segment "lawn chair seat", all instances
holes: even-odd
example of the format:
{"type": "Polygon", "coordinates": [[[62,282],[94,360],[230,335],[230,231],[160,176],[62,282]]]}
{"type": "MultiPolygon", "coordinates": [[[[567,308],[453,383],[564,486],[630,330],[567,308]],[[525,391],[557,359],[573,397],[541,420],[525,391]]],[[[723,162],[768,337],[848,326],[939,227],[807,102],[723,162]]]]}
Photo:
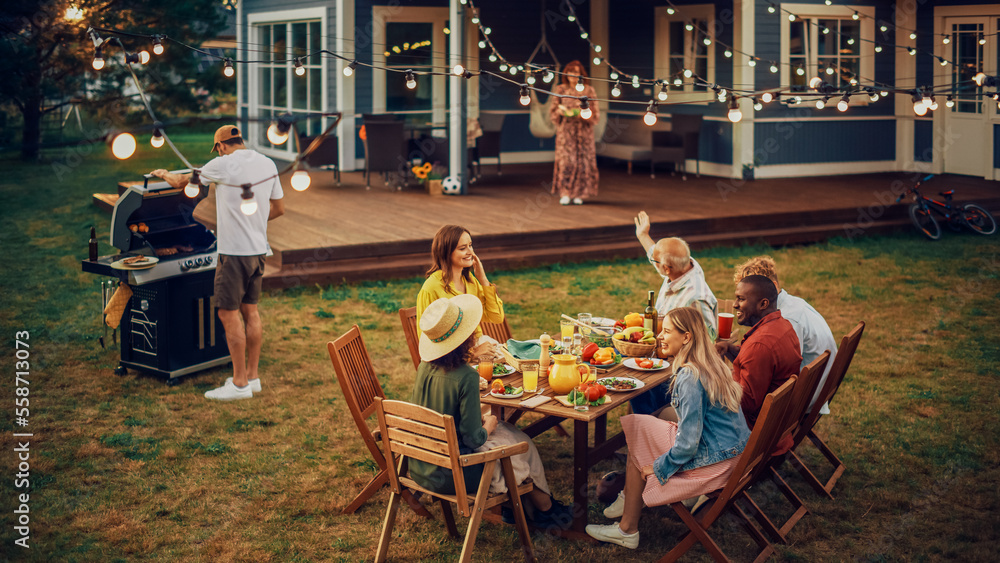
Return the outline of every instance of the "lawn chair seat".
{"type": "MultiPolygon", "coordinates": [[[[367,421],[374,411],[376,399],[386,397],[372,367],[370,357],[365,346],[358,326],[354,325],[349,331],[334,341],[328,343],[328,349],[335,372],[346,402],[360,434],[379,470],[378,472],[341,513],[347,514],[355,512],[361,506],[379,489],[388,482],[388,464],[378,444],[376,435],[379,426],[374,431],[368,427],[367,421]]],[[[422,516],[432,518],[431,514],[407,490],[403,495],[413,510],[422,516]]]]}
{"type": "Polygon", "coordinates": [[[832,499],[832,490],[841,475],[847,468],[815,432],[814,428],[821,416],[820,411],[822,405],[832,400],[839,388],[849,368],[865,328],[865,323],[861,322],[848,333],[842,340],[829,374],[817,400],[813,403],[813,407],[802,422],[794,438],[791,453],[792,462],[800,474],[813,488],[817,493],[832,499]],[[795,451],[804,438],[808,438],[831,464],[834,469],[832,476],[823,484],[806,466],[795,451]]]}
{"type": "Polygon", "coordinates": [[[417,368],[420,362],[419,349],[419,332],[416,325],[416,306],[398,310],[404,334],[414,367],[417,368]]]}
{"type": "Polygon", "coordinates": [[[450,506],[455,504],[460,515],[469,519],[460,561],[466,562],[471,560],[476,538],[485,510],[506,502],[512,508],[524,558],[529,562],[534,561],[533,547],[523,510],[521,496],[533,490],[534,486],[530,481],[518,486],[510,457],[528,451],[528,443],[499,447],[473,454],[461,454],[453,416],[441,414],[427,408],[402,401],[386,400],[380,397],[375,399],[375,407],[380,427],[384,429],[382,440],[384,450],[394,458],[399,457],[398,465],[389,467],[389,483],[392,491],[375,560],[382,563],[386,559],[401,496],[408,487],[438,499],[449,534],[460,538],[450,506]],[[407,458],[415,459],[452,470],[455,494],[442,494],[422,487],[407,476],[407,458]],[[467,491],[462,468],[483,463],[484,469],[475,495],[472,499],[467,491]],[[495,466],[499,461],[508,490],[505,494],[489,495],[489,488],[495,466]]]}
{"type": "Polygon", "coordinates": [[[742,497],[753,507],[757,521],[774,542],[787,543],[787,534],[808,512],[808,508],[776,470],[784,462],[793,444],[793,439],[809,412],[809,402],[815,392],[830,356],[830,352],[826,351],[802,369],[797,379],[782,427],[781,437],[776,445],[777,450],[772,454],[767,471],[762,471],[759,475],[759,480],[770,478],[782,494],[792,506],[793,511],[787,520],[778,527],[763,512],[749,495],[749,490],[743,492],[742,497]]]}
{"type": "Polygon", "coordinates": [[[730,561],[707,531],[726,509],[730,509],[761,549],[755,561],[763,561],[774,552],[773,546],[735,502],[768,464],[772,452],[781,434],[781,424],[786,417],[785,413],[790,404],[796,377],[792,377],[780,387],[766,396],[754,428],[731,476],[725,486],[711,495],[716,500],[711,506],[702,510],[697,520],[681,502],[674,502],[670,506],[690,530],[667,555],[662,558],[661,562],[675,562],[688,551],[696,542],[701,544],[716,561],[726,562],[730,561]]]}

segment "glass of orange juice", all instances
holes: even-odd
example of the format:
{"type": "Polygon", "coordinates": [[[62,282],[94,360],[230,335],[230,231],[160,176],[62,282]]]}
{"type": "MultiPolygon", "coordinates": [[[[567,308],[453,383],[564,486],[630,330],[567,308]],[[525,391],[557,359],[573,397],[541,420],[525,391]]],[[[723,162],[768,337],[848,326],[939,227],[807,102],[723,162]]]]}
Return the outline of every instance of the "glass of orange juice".
{"type": "Polygon", "coordinates": [[[566,340],[567,338],[571,340],[574,334],[575,325],[570,321],[566,319],[561,319],[560,323],[561,335],[562,339],[566,340]]]}
{"type": "Polygon", "coordinates": [[[493,376],[493,361],[490,359],[480,359],[478,366],[478,372],[480,377],[488,381],[492,380],[493,376]]]}
{"type": "Polygon", "coordinates": [[[521,362],[520,365],[523,377],[523,386],[525,392],[536,392],[538,386],[539,366],[539,362],[535,362],[521,362]]]}

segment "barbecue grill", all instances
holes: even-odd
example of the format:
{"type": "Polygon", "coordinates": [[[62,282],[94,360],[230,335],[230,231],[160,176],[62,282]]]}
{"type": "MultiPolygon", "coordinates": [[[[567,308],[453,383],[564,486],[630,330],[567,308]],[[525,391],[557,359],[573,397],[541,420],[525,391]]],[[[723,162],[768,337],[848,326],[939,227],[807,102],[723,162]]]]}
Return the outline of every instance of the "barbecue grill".
{"type": "Polygon", "coordinates": [[[120,195],[114,206],[110,229],[110,242],[121,253],[82,262],[82,271],[115,278],[128,285],[132,293],[120,322],[120,366],[114,371],[121,376],[130,368],[167,378],[170,384],[182,376],[230,362],[225,335],[214,304],[214,277],[217,260],[216,237],[209,229],[194,220],[194,207],[207,196],[207,188],[202,187],[196,199],[187,197],[182,189],[176,189],[147,175],[144,181],[121,183],[119,189],[120,195]],[[145,269],[121,269],[112,265],[125,258],[138,255],[157,256],[158,262],[145,269]]]}

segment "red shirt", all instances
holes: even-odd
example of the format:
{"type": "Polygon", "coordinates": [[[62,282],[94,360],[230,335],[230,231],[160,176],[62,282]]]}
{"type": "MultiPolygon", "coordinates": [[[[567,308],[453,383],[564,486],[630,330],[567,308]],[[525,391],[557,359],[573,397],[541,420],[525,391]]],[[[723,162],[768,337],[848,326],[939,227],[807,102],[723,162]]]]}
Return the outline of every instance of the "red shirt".
{"type": "Polygon", "coordinates": [[[766,395],[781,386],[793,375],[798,375],[802,359],[798,338],[790,322],[782,317],[779,310],[765,316],[747,332],[742,341],[740,350],[732,365],[734,380],[740,383],[743,390],[741,406],[749,427],[752,430],[766,395]]]}

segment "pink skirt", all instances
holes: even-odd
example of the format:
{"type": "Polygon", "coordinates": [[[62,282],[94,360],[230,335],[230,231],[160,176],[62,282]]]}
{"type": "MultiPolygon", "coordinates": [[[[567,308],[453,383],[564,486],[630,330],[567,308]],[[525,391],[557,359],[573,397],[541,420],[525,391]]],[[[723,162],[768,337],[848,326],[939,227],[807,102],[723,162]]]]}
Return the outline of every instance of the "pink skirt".
{"type": "MultiPolygon", "coordinates": [[[[738,456],[714,464],[676,473],[669,478],[663,486],[655,475],[648,476],[643,494],[643,501],[648,506],[657,506],[678,502],[717,490],[723,487],[730,477],[739,459],[738,456]]],[[[676,423],[662,420],[652,415],[626,415],[621,418],[622,429],[625,433],[632,462],[640,469],[645,466],[653,464],[656,459],[671,449],[675,443],[678,427],[676,423]]]]}

